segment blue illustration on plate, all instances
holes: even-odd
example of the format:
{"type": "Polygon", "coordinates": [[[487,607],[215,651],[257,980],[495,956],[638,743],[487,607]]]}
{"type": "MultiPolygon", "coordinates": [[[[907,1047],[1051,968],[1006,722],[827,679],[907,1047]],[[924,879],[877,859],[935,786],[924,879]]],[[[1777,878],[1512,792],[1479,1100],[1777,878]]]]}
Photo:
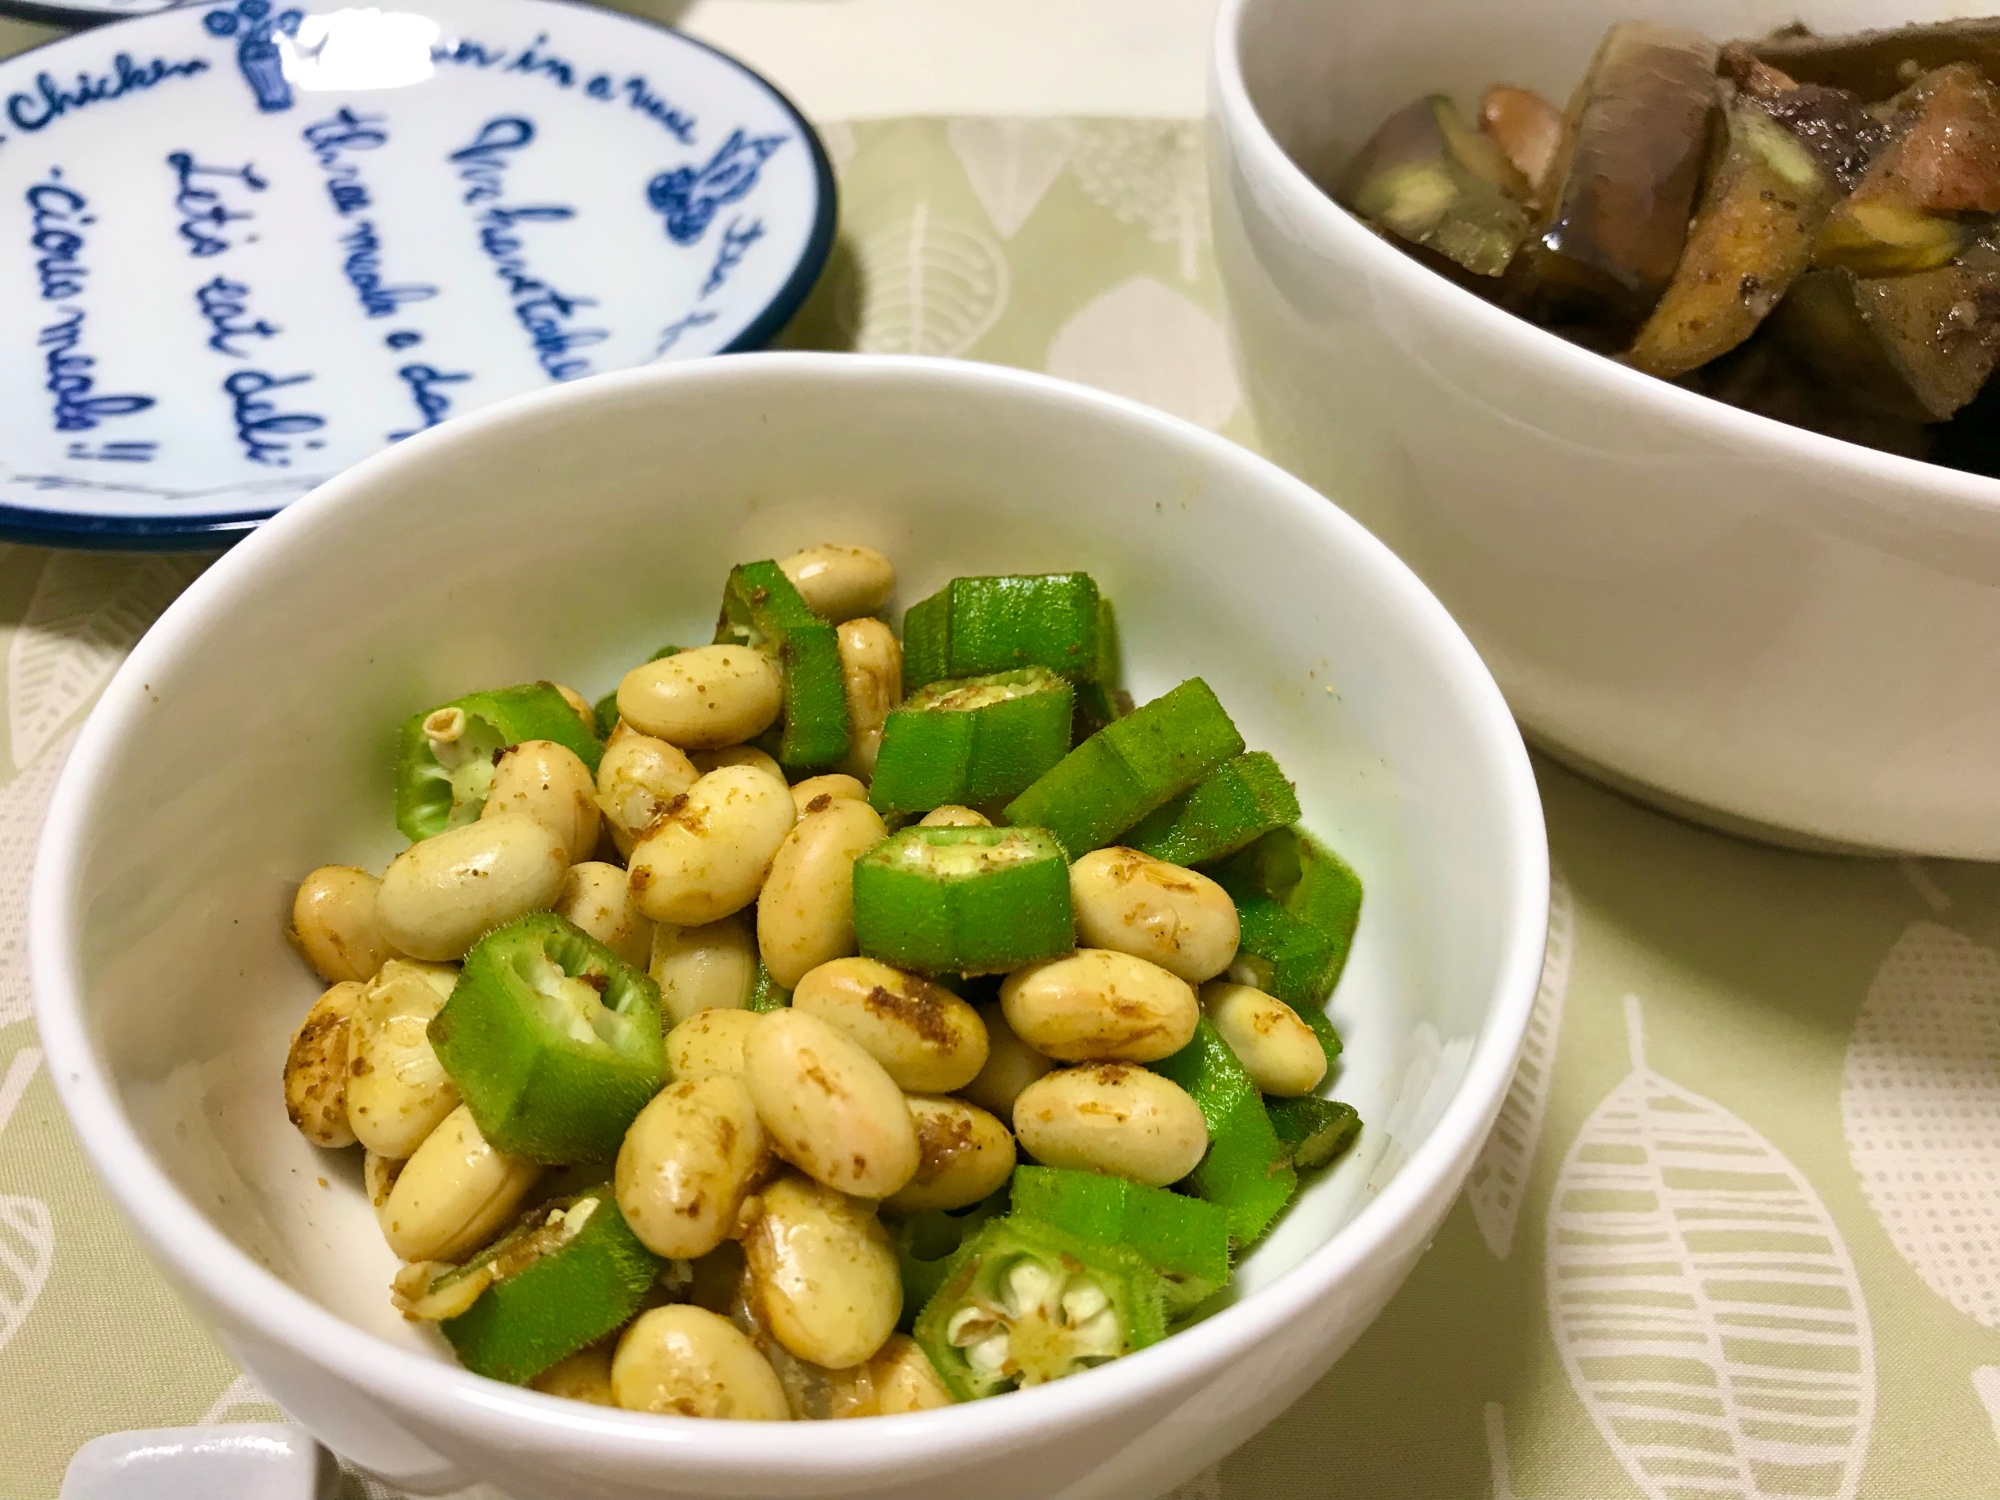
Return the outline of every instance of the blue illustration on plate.
{"type": "Polygon", "coordinates": [[[751,138],[739,127],[703,167],[681,167],[659,174],[648,184],[647,197],[653,208],[664,216],[668,236],[679,245],[696,244],[720,208],[743,198],[755,187],[764,162],[789,138],[782,134],[751,138]]]}
{"type": "Polygon", "coordinates": [[[217,37],[236,37],[238,66],[255,94],[261,112],[280,112],[290,109],[294,103],[291,87],[283,72],[281,51],[274,39],[277,34],[295,35],[305,15],[298,9],[275,11],[269,0],[237,0],[233,7],[225,6],[207,12],[202,20],[206,29],[217,37]]]}

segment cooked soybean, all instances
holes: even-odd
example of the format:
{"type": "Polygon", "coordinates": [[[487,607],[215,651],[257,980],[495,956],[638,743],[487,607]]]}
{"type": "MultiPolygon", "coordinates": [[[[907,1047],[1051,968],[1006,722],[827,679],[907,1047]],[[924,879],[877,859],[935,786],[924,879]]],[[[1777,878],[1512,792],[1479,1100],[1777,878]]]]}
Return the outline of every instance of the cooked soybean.
{"type": "Polygon", "coordinates": [[[652,920],[686,926],[708,924],[734,913],[756,899],[777,850],[798,819],[787,785],[762,771],[748,766],[727,766],[704,776],[660,815],[633,848],[627,878],[638,908],[652,920]]]}
{"type": "Polygon", "coordinates": [[[356,1139],[348,1120],[346,1099],[350,1070],[351,1020],[367,988],[357,981],[337,983],[318,998],[292,1036],[285,1065],[284,1084],[288,1116],[295,1127],[314,1145],[335,1148],[353,1144],[356,1139]]]}
{"type": "Polygon", "coordinates": [[[957,1092],[970,1101],[1004,1120],[1010,1120],[1016,1099],[1027,1086],[1051,1071],[1056,1064],[1018,1038],[1008,1024],[998,1000],[983,1003],[975,1009],[988,1039],[988,1058],[976,1076],[957,1092]]]}
{"type": "Polygon", "coordinates": [[[762,1212],[743,1236],[751,1305],[780,1345],[798,1358],[835,1370],[850,1368],[876,1355],[894,1331],[903,1304],[899,1262],[893,1241],[870,1208],[840,1192],[789,1172],[771,1183],[761,1194],[762,1212]]]}
{"type": "Polygon", "coordinates": [[[716,749],[737,745],[758,735],[778,718],[783,698],[783,678],[777,663],[762,651],[739,645],[710,645],[681,652],[637,666],[624,676],[616,693],[620,716],[637,730],[683,749],[716,749]]]}
{"type": "Polygon", "coordinates": [[[1200,1015],[1195,990],[1183,979],[1142,958],[1109,949],[1080,949],[1072,954],[1016,970],[1001,983],[1000,1002],[1012,1031],[1031,1047],[1056,1061],[1103,1061],[1148,1062],[1171,1056],[1191,1040],[1200,1015]]]}
{"type": "Polygon", "coordinates": [[[631,899],[625,870],[607,862],[588,861],[571,865],[553,910],[610,949],[627,963],[644,970],[649,965],[655,938],[655,924],[640,913],[631,899]]]}
{"type": "Polygon", "coordinates": [[[1205,1120],[1192,1098],[1174,1082],[1144,1068],[1117,1062],[1059,1069],[1025,1088],[1015,1102],[1012,1125],[1023,1149],[1044,1165],[1105,1173],[1150,1186],[1166,1186],[1189,1174],[1200,1161],[1209,1142],[1205,1120]]]}
{"type": "Polygon", "coordinates": [[[921,1162],[911,1181],[883,1202],[883,1208],[898,1215],[967,1207],[988,1198],[1007,1182],[1016,1162],[1015,1142],[1006,1125],[988,1111],[959,1099],[941,1096],[912,1095],[906,1100],[916,1128],[921,1162]]]}
{"type": "Polygon", "coordinates": [[[1236,953],[1239,939],[1239,915],[1226,890],[1205,875],[1127,848],[1115,847],[1092,851],[1071,864],[1070,881],[1079,942],[1086,946],[1123,952],[1146,960],[1193,984],[1225,972],[1236,953]]]}
{"type": "Polygon", "coordinates": [[[588,860],[598,845],[601,821],[592,772],[570,748],[550,741],[525,741],[500,752],[481,817],[486,820],[510,813],[523,813],[550,829],[562,843],[571,864],[588,860]]]}
{"type": "Polygon", "coordinates": [[[458,975],[455,967],[391,959],[356,1003],[349,1030],[350,1063],[345,1101],[349,1129],[367,1149],[396,1160],[410,1158],[438,1123],[458,1107],[459,1095],[433,1050],[427,1032],[428,1024],[449,997],[458,975]]]}
{"type": "Polygon", "coordinates": [[[744,1071],[744,1044],[750,1032],[763,1020],[759,1014],[745,1009],[716,1009],[703,1010],[674,1025],[667,1035],[665,1045],[671,1078],[678,1080],[692,1080],[718,1075],[741,1078],[744,1071]]]}
{"type": "Polygon", "coordinates": [[[778,986],[792,990],[812,969],[856,950],[853,910],[853,873],[855,858],[888,836],[883,820],[866,801],[844,798],[831,801],[797,821],[777,848],[757,901],[758,943],[763,962],[778,986]]]}
{"type": "Polygon", "coordinates": [[[767,1168],[771,1149],[753,1103],[739,1076],[720,1073],[671,1083],[650,1101],[629,1126],[618,1154],[614,1179],[617,1203],[633,1233],[654,1253],[668,1258],[691,1259],[710,1253],[734,1230],[742,1201],[767,1168]]]}
{"type": "Polygon", "coordinates": [[[617,1405],[623,1409],[679,1416],[769,1421],[789,1419],[784,1393],[776,1375],[748,1337],[722,1317],[698,1307],[683,1304],[658,1307],[640,1315],[620,1337],[611,1365],[611,1389],[617,1405]]]}
{"type": "Polygon", "coordinates": [[[1310,1093],[1322,1080],[1328,1067],[1325,1052],[1313,1031],[1288,1004],[1254,986],[1217,979],[1203,986],[1199,996],[1203,1010],[1262,1092],[1292,1098],[1310,1093]]]}
{"type": "Polygon", "coordinates": [[[411,846],[390,863],[378,893],[377,907],[382,933],[395,948],[416,958],[437,961],[460,959],[485,933],[532,912],[551,909],[561,892],[569,861],[562,841],[548,827],[523,813],[509,812],[449,830],[411,846]]]}
{"type": "Polygon", "coordinates": [[[902,646],[888,626],[876,618],[849,620],[838,628],[837,645],[850,724],[850,738],[846,769],[860,777],[872,777],[888,712],[902,699],[903,667],[902,646]]]}
{"type": "Polygon", "coordinates": [[[398,1256],[407,1261],[433,1260],[460,1261],[490,1241],[514,1214],[542,1172],[536,1163],[502,1154],[485,1141],[466,1106],[460,1104],[436,1127],[404,1164],[382,1209],[388,1243],[398,1256]]]}
{"type": "Polygon", "coordinates": [[[920,1161],[915,1129],[900,1090],[879,1063],[846,1034],[810,1013],[790,1008],[769,1013],[747,1036],[744,1046],[744,1081],[779,1154],[819,1182],[858,1197],[884,1198],[913,1178],[920,1161]]]}
{"type": "Polygon", "coordinates": [[[857,545],[823,544],[793,554],[779,561],[779,566],[816,614],[835,624],[878,612],[894,591],[897,574],[889,558],[875,549],[857,545]]]}
{"type": "Polygon", "coordinates": [[[299,951],[319,977],[330,984],[371,979],[393,952],[379,925],[377,902],[380,880],[355,867],[324,866],[310,873],[296,891],[292,912],[291,935],[299,951]]]}
{"type": "Polygon", "coordinates": [[[989,1051],[985,1026],[971,1004],[938,984],[866,957],[843,957],[814,967],[797,982],[792,999],[792,1009],[818,1017],[850,1037],[881,1065],[900,1089],[924,1093],[948,1093],[968,1085],[985,1065],[989,1051]]]}
{"type": "Polygon", "coordinates": [[[791,792],[800,818],[825,809],[832,801],[849,800],[868,802],[868,788],[856,777],[842,773],[827,773],[802,780],[792,785],[791,792]]]}
{"type": "Polygon", "coordinates": [[[648,972],[661,989],[663,1015],[671,1027],[707,1010],[733,1010],[748,1007],[756,980],[757,946],[744,913],[697,926],[683,928],[664,923],[655,926],[648,972]]]}
{"type": "Polygon", "coordinates": [[[672,802],[690,789],[702,774],[686,754],[666,741],[644,734],[621,722],[609,737],[596,777],[596,800],[619,853],[628,857],[636,840],[672,802]]]}

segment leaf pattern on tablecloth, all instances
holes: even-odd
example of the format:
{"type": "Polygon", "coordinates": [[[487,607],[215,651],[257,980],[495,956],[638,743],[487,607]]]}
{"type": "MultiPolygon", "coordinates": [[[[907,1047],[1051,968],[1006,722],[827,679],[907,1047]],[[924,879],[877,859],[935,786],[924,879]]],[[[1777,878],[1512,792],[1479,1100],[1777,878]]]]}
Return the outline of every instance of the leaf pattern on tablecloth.
{"type": "Polygon", "coordinates": [[[1971,1380],[1976,1394],[1986,1411],[1992,1426],[1996,1443],[2000,1443],[2000,1366],[1981,1366],[1972,1372],[1971,1380]]]}
{"type": "Polygon", "coordinates": [[[1846,1049],[1840,1105],[1849,1155],[1869,1203],[1899,1254],[1935,1293],[1988,1328],[2000,1328],[2000,954],[1932,921],[1917,921],[1905,930],[1883,960],[1862,1004],[1846,1049]]]}
{"type": "MultiPolygon", "coordinates": [[[[20,1331],[47,1285],[55,1254],[54,1226],[47,1204],[28,1196],[0,1195],[0,1349],[4,1349],[20,1331]]],[[[0,1085],[0,1133],[4,1133],[43,1057],[38,1048],[26,1047],[16,1052],[0,1085]]]]}
{"type": "Polygon", "coordinates": [[[1574,894],[1560,867],[1552,868],[1548,938],[1544,964],[1518,1068],[1495,1125],[1467,1180],[1466,1197],[1484,1242],[1495,1257],[1504,1261],[1511,1251],[1515,1227],[1551,1093],[1575,942],[1574,894]]]}
{"type": "Polygon", "coordinates": [[[1206,173],[1198,124],[1191,122],[1164,128],[1157,122],[1103,119],[1081,123],[1069,164],[1084,193],[1123,222],[1141,227],[1154,243],[1175,245],[1182,280],[1195,281],[1209,233],[1206,173]]]}
{"type": "Polygon", "coordinates": [[[26,940],[27,905],[36,847],[55,783],[81,726],[80,722],[65,732],[58,743],[12,780],[0,786],[0,1030],[28,1019],[33,1010],[26,940]]]}
{"type": "Polygon", "coordinates": [[[946,130],[947,141],[993,226],[1004,239],[1011,239],[1036,210],[1068,161],[1076,139],[1076,127],[1067,121],[1027,119],[968,119],[951,121],[946,130]]]}
{"type": "Polygon", "coordinates": [[[860,242],[854,266],[843,268],[835,288],[837,315],[859,351],[952,357],[964,353],[997,321],[1008,300],[1009,270],[1005,254],[984,231],[947,221],[934,213],[929,202],[919,202],[907,218],[860,242]]]}
{"type": "Polygon", "coordinates": [[[1624,1001],[1632,1070],[1585,1121],[1559,1173],[1548,1225],[1545,1268],[1548,1316],[1570,1383],[1625,1470],[1651,1500],[1754,1500],[1806,1494],[1849,1500],[1855,1495],[1873,1421],[1875,1382],[1873,1338],[1859,1277],[1835,1222],[1805,1177],[1743,1119],[1650,1069],[1645,1059],[1641,1002],[1631,995],[1624,1001]]]}
{"type": "Polygon", "coordinates": [[[1149,276],[1131,278],[1085,305],[1066,322],[1052,340],[1044,369],[1050,374],[1112,392],[1164,410],[1212,430],[1225,424],[1240,404],[1240,393],[1229,357],[1226,334],[1219,320],[1186,296],[1149,276]]]}

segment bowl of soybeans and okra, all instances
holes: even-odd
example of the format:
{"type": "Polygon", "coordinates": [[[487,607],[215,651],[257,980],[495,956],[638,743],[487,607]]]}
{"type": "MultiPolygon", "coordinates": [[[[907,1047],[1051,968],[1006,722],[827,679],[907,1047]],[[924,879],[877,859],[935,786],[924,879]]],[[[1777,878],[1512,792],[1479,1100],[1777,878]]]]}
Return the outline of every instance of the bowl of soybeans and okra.
{"type": "Polygon", "coordinates": [[[362,1465],[406,1486],[489,1479],[534,1497],[601,1470],[611,1495],[706,1494],[751,1481],[808,1493],[1023,1495],[1087,1476],[1106,1495],[1175,1483],[1225,1428],[1238,1441],[1353,1339],[1404,1275],[1462,1180],[1512,1070],[1539,961],[1547,868],[1526,760],[1489,678],[1421,586],[1348,520],[1256,458],[1151,412],[1030,376],[913,361],[754,356],[535,397],[386,455],[289,512],[201,580],[141,647],[84,738],[52,813],[38,924],[119,928],[80,945],[99,990],[86,1043],[65,992],[78,949],[53,941],[42,1007],[53,1069],[110,1187],[258,1378],[362,1465]],[[257,766],[232,793],[193,749],[228,671],[272,684],[257,766]],[[117,809],[120,752],[193,780],[139,829],[117,809]],[[532,525],[538,464],[589,436],[596,451],[566,467],[569,531],[532,525]],[[303,628],[354,587],[380,602],[349,643],[303,628]],[[124,852],[85,876],[77,825],[116,820],[124,852]],[[801,1447],[768,1422],[877,1417],[801,1447]],[[227,629],[262,610],[291,611],[289,645],[227,629]],[[927,1436],[890,1449],[830,1436],[895,1423],[927,1436]],[[1326,586],[1269,610],[1305,554],[1326,586]],[[172,1003],[127,988],[134,966],[172,976],[172,1003]],[[1038,1479],[985,1462],[1036,1442],[1038,1479]],[[1204,599],[1189,584],[1235,571],[1246,586],[1204,599]],[[243,848],[233,862],[199,849],[203,828],[243,848]],[[421,560],[469,550],[429,589],[421,560]],[[252,659],[286,650],[306,682],[252,659]]]}

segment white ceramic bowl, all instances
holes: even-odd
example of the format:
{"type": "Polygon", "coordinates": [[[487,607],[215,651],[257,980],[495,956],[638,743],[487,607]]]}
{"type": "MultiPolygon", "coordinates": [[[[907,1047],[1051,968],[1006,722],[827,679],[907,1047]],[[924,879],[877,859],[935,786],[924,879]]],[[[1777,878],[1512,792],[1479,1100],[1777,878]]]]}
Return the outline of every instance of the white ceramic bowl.
{"type": "Polygon", "coordinates": [[[1044,379],[971,364],[760,354],[602,377],[471,415],[368,462],[287,511],[216,564],[143,640],[87,725],[55,796],[37,869],[30,928],[40,1021],[51,1070],[91,1158],[167,1273],[262,1384],[324,1442],[399,1484],[434,1491],[481,1477],[534,1500],[656,1496],[870,1496],[880,1500],[1142,1500],[1225,1453],[1300,1394],[1357,1335],[1405,1276],[1459,1187],[1507,1088],[1539,971],[1547,898],[1543,828],[1529,763],[1498,691],[1436,600],[1362,528],[1274,466],[1157,412],[1044,379]],[[1271,748],[1298,781],[1307,816],[1365,875],[1367,910],[1333,1010],[1349,1041],[1337,1088],[1369,1122],[1357,1154],[1317,1184],[1242,1270],[1243,1301],[1158,1347],[1060,1385],[933,1414],[806,1428],[652,1418],[559,1401],[473,1377],[388,1307],[391,1260],[362,1195],[352,1154],[314,1152],[285,1123],[278,1082],[287,1034],[318,988],[279,936],[294,882],[322,860],[381,865],[395,850],[388,781],[394,727],[413,709],[479,685],[550,675],[597,693],[662,641],[705,639],[726,565],[832,538],[866,541],[897,559],[906,603],[962,572],[1088,567],[1119,606],[1129,682],[1142,699],[1197,671],[1216,685],[1252,744],[1271,748]]]}
{"type": "Polygon", "coordinates": [[[1408,259],[1330,201],[1307,173],[1329,181],[1388,113],[1426,91],[1447,90],[1469,105],[1488,82],[1505,79],[1565,100],[1603,30],[1616,19],[1651,13],[1722,38],[1756,33],[1797,18],[1827,32],[1939,17],[1964,8],[1937,0],[1684,0],[1666,13],[1615,0],[1406,0],[1226,0],[1216,30],[1209,133],[1217,251],[1247,392],[1270,453],[1363,519],[1429,582],[1477,644],[1529,735],[1572,763],[1710,820],[1833,845],[1993,859],[2000,845],[2000,483],[1845,444],[1715,403],[1580,350],[1499,310],[1408,259]]]}

